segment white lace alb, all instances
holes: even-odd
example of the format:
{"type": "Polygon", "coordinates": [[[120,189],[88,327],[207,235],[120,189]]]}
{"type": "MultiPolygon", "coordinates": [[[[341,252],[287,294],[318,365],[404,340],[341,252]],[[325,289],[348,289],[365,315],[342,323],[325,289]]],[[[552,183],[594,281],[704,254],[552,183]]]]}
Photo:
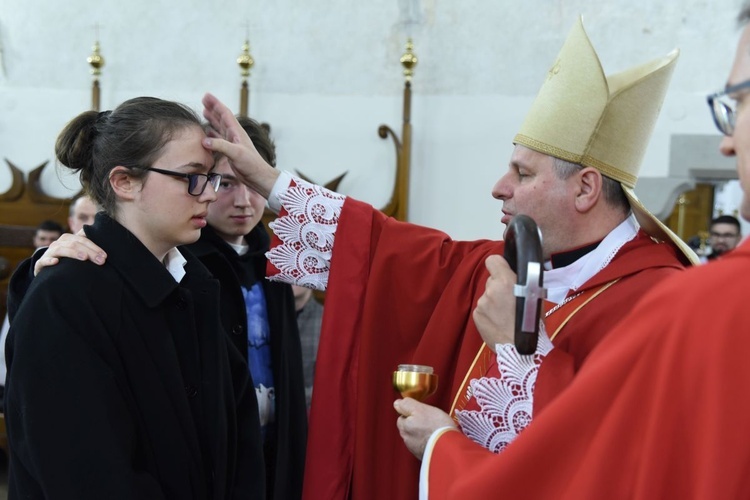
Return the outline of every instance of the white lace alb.
{"type": "Polygon", "coordinates": [[[543,359],[554,348],[543,329],[539,334],[539,341],[534,355],[520,355],[513,344],[500,344],[496,345],[499,378],[486,377],[470,380],[470,390],[481,409],[456,411],[456,416],[462,432],[472,440],[495,453],[502,451],[531,422],[533,410],[533,393],[539,368],[543,359]]]}
{"type": "Polygon", "coordinates": [[[288,213],[268,225],[282,242],[266,253],[266,257],[280,272],[269,280],[299,285],[323,291],[327,287],[334,238],[342,208],[346,197],[316,185],[294,178],[294,183],[278,194],[279,203],[288,213]]]}

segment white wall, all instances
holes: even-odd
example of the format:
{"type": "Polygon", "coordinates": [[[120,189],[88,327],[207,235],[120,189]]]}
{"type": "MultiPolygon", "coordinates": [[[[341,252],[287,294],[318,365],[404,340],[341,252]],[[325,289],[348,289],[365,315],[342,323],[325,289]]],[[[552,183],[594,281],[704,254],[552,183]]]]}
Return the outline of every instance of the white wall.
{"type": "MultiPolygon", "coordinates": [[[[619,0],[494,2],[474,0],[373,0],[365,2],[346,0],[203,1],[115,0],[0,0],[0,155],[27,172],[52,158],[55,136],[69,119],[90,106],[90,77],[87,63],[97,24],[105,65],[101,80],[103,109],[110,109],[131,96],[152,95],[182,101],[198,109],[201,96],[208,90],[237,108],[240,80],[236,60],[248,26],[254,65],[251,77],[250,114],[272,126],[281,168],[298,170],[323,183],[348,170],[340,191],[380,206],[388,200],[396,164],[392,143],[378,138],[377,127],[384,122],[400,133],[403,82],[399,62],[406,34],[402,9],[408,2],[421,8],[421,22],[411,28],[419,61],[414,78],[412,166],[410,220],[443,229],[456,238],[500,237],[499,204],[489,197],[492,185],[505,169],[515,132],[578,14],[584,14],[584,23],[608,73],[663,55],[677,46],[682,52],[666,103],[644,161],[641,176],[656,177],[667,175],[671,134],[712,134],[713,130],[704,95],[724,86],[738,34],[734,20],[740,4],[737,0],[641,2],[619,0]]],[[[43,182],[49,193],[64,197],[77,189],[77,179],[59,179],[55,169],[47,169],[43,182]]],[[[0,193],[10,186],[10,174],[0,161],[0,193]]]]}

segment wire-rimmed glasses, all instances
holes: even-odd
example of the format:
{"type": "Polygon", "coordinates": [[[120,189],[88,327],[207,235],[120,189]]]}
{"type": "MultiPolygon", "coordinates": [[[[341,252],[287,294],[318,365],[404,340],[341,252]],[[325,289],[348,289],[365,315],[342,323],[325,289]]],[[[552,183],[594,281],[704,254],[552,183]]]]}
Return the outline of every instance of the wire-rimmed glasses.
{"type": "Polygon", "coordinates": [[[713,119],[719,131],[728,136],[733,134],[735,126],[736,114],[736,102],[726,102],[726,97],[730,98],[739,91],[745,89],[750,88],[750,80],[726,88],[722,91],[708,96],[707,101],[711,111],[713,119]]]}

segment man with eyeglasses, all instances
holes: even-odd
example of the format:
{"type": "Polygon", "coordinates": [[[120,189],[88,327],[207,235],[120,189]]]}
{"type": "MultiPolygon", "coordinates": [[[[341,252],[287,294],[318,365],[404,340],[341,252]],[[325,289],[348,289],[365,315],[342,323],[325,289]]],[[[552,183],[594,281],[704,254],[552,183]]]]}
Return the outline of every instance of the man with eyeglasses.
{"type": "Polygon", "coordinates": [[[733,249],[740,243],[741,237],[741,226],[738,219],[729,215],[722,215],[712,220],[709,227],[709,244],[711,251],[705,258],[705,262],[717,259],[733,249]]]}
{"type": "MultiPolygon", "coordinates": [[[[645,499],[742,499],[750,497],[750,446],[744,433],[750,419],[750,363],[746,360],[750,349],[750,308],[747,303],[750,268],[750,242],[744,242],[718,260],[677,274],[654,287],[591,354],[575,379],[501,455],[491,455],[456,432],[446,431],[432,451],[432,458],[439,457],[444,465],[438,471],[430,461],[423,462],[423,474],[429,475],[429,490],[422,482],[421,498],[440,499],[486,498],[585,499],[620,498],[645,499]]],[[[750,82],[750,3],[746,3],[737,19],[743,27],[726,90],[708,98],[714,121],[724,136],[719,148],[723,155],[735,157],[744,194],[739,214],[750,221],[750,82]]]]}

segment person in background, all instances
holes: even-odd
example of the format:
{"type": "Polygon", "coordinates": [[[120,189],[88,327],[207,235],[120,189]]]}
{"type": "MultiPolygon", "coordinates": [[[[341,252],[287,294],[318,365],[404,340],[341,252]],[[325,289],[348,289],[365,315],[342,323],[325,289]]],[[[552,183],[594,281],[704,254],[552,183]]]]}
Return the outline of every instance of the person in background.
{"type": "Polygon", "coordinates": [[[82,194],[73,200],[69,207],[68,226],[71,233],[76,234],[82,229],[84,225],[88,225],[93,224],[95,216],[98,210],[95,202],[87,194],[82,194]]]}
{"type": "Polygon", "coordinates": [[[183,245],[196,242],[207,223],[208,205],[215,200],[222,178],[214,169],[215,157],[201,145],[206,133],[193,110],[174,102],[142,96],[125,102],[110,112],[85,111],[68,123],[57,139],[55,150],[60,165],[79,173],[83,188],[102,209],[84,234],[107,254],[104,266],[67,258],[34,280],[12,318],[6,349],[8,372],[5,394],[5,414],[10,449],[9,498],[127,499],[166,499],[211,498],[215,500],[264,498],[265,474],[257,404],[246,364],[223,330],[220,316],[219,283],[183,245]]]}
{"type": "Polygon", "coordinates": [[[710,222],[709,229],[709,245],[712,251],[705,257],[705,261],[709,261],[714,260],[723,256],[728,252],[734,249],[740,242],[742,237],[741,232],[741,225],[737,218],[730,215],[721,215],[710,222]]]}
{"type": "Polygon", "coordinates": [[[308,412],[311,405],[315,367],[320,336],[323,312],[323,305],[315,297],[312,289],[305,287],[294,285],[292,287],[294,293],[297,321],[302,348],[303,368],[305,383],[305,393],[308,412]]]}
{"type": "MultiPolygon", "coordinates": [[[[57,222],[50,220],[45,220],[37,226],[33,238],[33,243],[35,251],[47,247],[59,239],[64,235],[63,227],[57,222]]],[[[7,375],[7,367],[5,357],[5,345],[10,327],[10,312],[7,312],[0,327],[0,401],[4,393],[4,388],[7,375]]]]}
{"type": "MultiPolygon", "coordinates": [[[[71,204],[69,210],[68,225],[71,232],[75,234],[82,228],[84,224],[92,224],[97,210],[95,204],[88,195],[83,194],[75,199],[71,204]]],[[[45,248],[61,239],[67,241],[68,234],[63,232],[63,227],[53,221],[47,221],[43,224],[51,223],[42,233],[41,228],[41,224],[37,230],[34,239],[35,248],[41,252],[45,248]],[[49,227],[55,229],[50,232],[49,227]],[[59,233],[56,231],[59,227],[59,233]],[[57,237],[53,236],[57,233],[57,237]]],[[[3,393],[7,372],[5,357],[5,344],[10,325],[9,320],[9,314],[6,312],[0,331],[0,399],[3,393]]]]}
{"type": "Polygon", "coordinates": [[[64,231],[60,224],[51,220],[45,220],[38,225],[33,236],[33,244],[35,248],[46,247],[59,238],[60,238],[64,231]]]}

